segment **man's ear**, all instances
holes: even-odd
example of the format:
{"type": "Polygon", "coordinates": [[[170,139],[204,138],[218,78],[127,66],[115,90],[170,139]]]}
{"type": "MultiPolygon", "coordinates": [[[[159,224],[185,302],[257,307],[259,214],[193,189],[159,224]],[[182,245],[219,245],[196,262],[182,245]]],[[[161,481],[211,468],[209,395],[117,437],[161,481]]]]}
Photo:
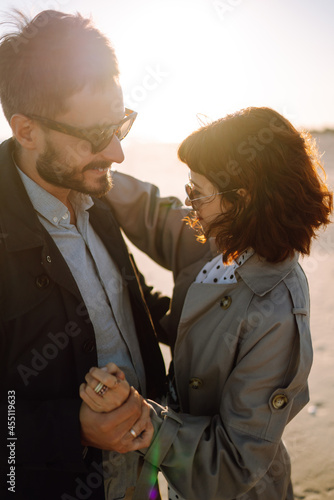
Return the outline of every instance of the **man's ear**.
{"type": "Polygon", "coordinates": [[[32,120],[24,115],[20,114],[14,114],[11,118],[10,124],[13,134],[20,145],[24,148],[29,150],[33,150],[36,148],[38,132],[36,125],[32,120]]]}

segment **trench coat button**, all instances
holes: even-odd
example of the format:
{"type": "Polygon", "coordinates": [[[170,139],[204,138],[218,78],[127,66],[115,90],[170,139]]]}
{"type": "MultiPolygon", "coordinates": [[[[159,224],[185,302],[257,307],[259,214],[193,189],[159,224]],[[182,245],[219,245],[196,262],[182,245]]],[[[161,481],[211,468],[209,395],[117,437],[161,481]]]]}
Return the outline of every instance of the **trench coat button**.
{"type": "Polygon", "coordinates": [[[46,258],[47,262],[50,263],[51,263],[51,257],[48,255],[46,258]]]}
{"type": "Polygon", "coordinates": [[[94,340],[90,339],[84,342],[82,347],[84,352],[89,353],[93,352],[97,349],[96,348],[94,340]]]}
{"type": "Polygon", "coordinates": [[[224,296],[222,300],[220,302],[220,307],[223,309],[228,309],[230,306],[232,302],[232,298],[229,296],[224,296]]]}
{"type": "Polygon", "coordinates": [[[35,282],[37,287],[40,288],[45,288],[49,285],[50,281],[48,276],[46,274],[42,274],[42,275],[37,276],[35,282]]]}
{"type": "Polygon", "coordinates": [[[288,403],[288,399],[286,395],[284,394],[278,394],[272,398],[272,405],[274,408],[275,409],[281,409],[285,407],[288,403]]]}
{"type": "Polygon", "coordinates": [[[203,383],[201,379],[194,377],[189,380],[189,385],[192,389],[196,389],[196,390],[200,388],[201,387],[203,383]]]}

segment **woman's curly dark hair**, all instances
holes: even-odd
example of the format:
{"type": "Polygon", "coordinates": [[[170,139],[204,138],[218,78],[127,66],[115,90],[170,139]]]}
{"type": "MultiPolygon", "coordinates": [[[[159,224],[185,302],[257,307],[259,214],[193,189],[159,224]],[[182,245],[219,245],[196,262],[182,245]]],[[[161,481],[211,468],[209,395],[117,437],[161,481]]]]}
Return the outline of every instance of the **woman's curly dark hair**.
{"type": "Polygon", "coordinates": [[[225,194],[224,198],[232,205],[230,209],[216,218],[201,237],[204,242],[207,236],[215,234],[217,246],[223,253],[224,263],[234,259],[247,248],[252,247],[257,254],[271,262],[279,262],[293,255],[295,251],[309,255],[311,242],[319,226],[330,224],[330,217],[333,207],[333,194],[326,185],[324,172],[315,142],[308,133],[298,132],[288,120],[270,108],[249,107],[205,126],[193,133],[183,141],[178,150],[179,159],[188,165],[190,169],[204,176],[216,187],[218,192],[242,187],[250,194],[250,200],[246,202],[244,197],[235,192],[225,194]]]}

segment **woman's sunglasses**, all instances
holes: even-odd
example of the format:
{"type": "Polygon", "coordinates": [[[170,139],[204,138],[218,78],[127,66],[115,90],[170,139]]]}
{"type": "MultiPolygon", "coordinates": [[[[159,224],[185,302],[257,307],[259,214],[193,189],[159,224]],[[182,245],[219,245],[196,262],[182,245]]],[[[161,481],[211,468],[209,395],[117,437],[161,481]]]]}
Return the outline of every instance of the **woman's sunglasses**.
{"type": "Polygon", "coordinates": [[[188,198],[191,203],[205,199],[210,198],[214,199],[214,196],[238,191],[238,188],[221,192],[215,193],[209,194],[211,195],[202,196],[198,196],[198,191],[196,190],[191,182],[190,182],[185,185],[185,187],[186,193],[188,198]]]}

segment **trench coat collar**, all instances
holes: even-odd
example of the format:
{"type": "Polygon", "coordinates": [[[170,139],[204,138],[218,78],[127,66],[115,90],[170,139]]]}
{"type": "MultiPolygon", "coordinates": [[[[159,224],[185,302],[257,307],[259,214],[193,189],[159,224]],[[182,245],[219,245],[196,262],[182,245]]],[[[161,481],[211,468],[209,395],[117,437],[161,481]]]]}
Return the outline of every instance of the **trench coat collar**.
{"type": "MultiPolygon", "coordinates": [[[[26,190],[13,160],[12,155],[14,148],[14,143],[13,139],[9,139],[1,144],[0,149],[0,224],[2,233],[1,236],[8,251],[19,251],[44,246],[45,242],[45,231],[40,223],[36,212],[26,190]]],[[[99,207],[107,211],[107,207],[103,204],[99,202],[99,207]]]]}
{"type": "Polygon", "coordinates": [[[277,286],[296,266],[298,262],[299,254],[295,253],[293,257],[278,263],[273,264],[255,254],[246,261],[243,265],[236,269],[235,274],[240,277],[251,290],[258,296],[263,296],[277,286]]]}
{"type": "Polygon", "coordinates": [[[29,249],[42,246],[44,241],[43,232],[31,202],[18,173],[12,158],[12,154],[14,147],[14,143],[11,138],[0,145],[0,205],[1,238],[8,251],[17,251],[29,249]],[[15,220],[15,228],[13,226],[15,220]]]}

